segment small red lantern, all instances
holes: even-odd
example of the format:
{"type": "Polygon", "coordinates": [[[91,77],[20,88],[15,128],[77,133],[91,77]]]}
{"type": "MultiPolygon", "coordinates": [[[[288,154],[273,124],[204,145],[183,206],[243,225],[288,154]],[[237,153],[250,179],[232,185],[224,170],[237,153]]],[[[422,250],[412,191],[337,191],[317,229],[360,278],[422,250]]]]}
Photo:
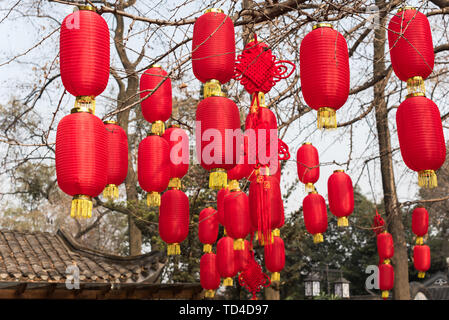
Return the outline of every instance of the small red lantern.
{"type": "Polygon", "coordinates": [[[418,207],[413,210],[412,217],[412,229],[413,233],[417,236],[416,243],[417,245],[421,245],[425,242],[423,242],[423,237],[428,231],[429,220],[429,216],[427,210],[423,207],[418,207]]]}
{"type": "Polygon", "coordinates": [[[418,279],[419,278],[423,279],[425,277],[425,273],[430,267],[431,261],[430,248],[426,245],[416,245],[413,250],[413,255],[414,265],[415,269],[419,271],[418,275],[418,279]]]}
{"type": "Polygon", "coordinates": [[[169,156],[169,146],[167,141],[160,136],[154,134],[153,133],[140,142],[138,150],[138,180],[142,189],[148,192],[147,201],[148,206],[154,206],[158,207],[160,204],[160,193],[166,189],[168,185],[170,177],[169,156]]]}
{"type": "Polygon", "coordinates": [[[299,179],[305,186],[306,191],[315,191],[314,184],[318,181],[320,172],[319,163],[319,157],[317,149],[310,143],[306,142],[298,149],[297,154],[297,170],[299,179]]]}
{"type": "Polygon", "coordinates": [[[207,253],[212,251],[212,245],[216,242],[218,235],[219,224],[218,223],[218,215],[216,210],[211,207],[207,207],[201,211],[199,215],[199,219],[198,234],[200,242],[204,244],[203,248],[203,252],[207,253]]]}
{"type": "Polygon", "coordinates": [[[218,272],[216,264],[216,255],[213,253],[207,253],[202,256],[200,263],[200,281],[202,288],[206,290],[205,295],[206,298],[213,298],[215,295],[215,290],[217,290],[220,285],[220,275],[218,272]]]}
{"type": "Polygon", "coordinates": [[[187,237],[189,230],[189,200],[185,193],[176,189],[170,189],[163,194],[161,198],[161,202],[159,214],[159,233],[162,240],[168,244],[167,249],[167,255],[180,255],[180,243],[187,237]]]}
{"type": "Polygon", "coordinates": [[[224,278],[223,283],[224,286],[233,286],[233,278],[238,272],[238,267],[236,263],[234,247],[234,242],[232,238],[225,236],[220,239],[217,244],[217,268],[221,278],[224,278]]]}
{"type": "Polygon", "coordinates": [[[237,190],[239,191],[233,191],[227,195],[224,201],[224,205],[225,223],[227,235],[234,239],[234,250],[244,250],[244,238],[250,233],[251,223],[249,211],[249,202],[248,197],[243,191],[237,190]]]}
{"type": "Polygon", "coordinates": [[[333,174],[329,177],[328,182],[328,189],[329,207],[331,212],[338,218],[338,223],[337,221],[339,227],[348,227],[348,216],[351,215],[354,209],[354,192],[351,177],[342,170],[335,170],[333,174]]]}
{"type": "Polygon", "coordinates": [[[267,270],[271,272],[271,282],[280,281],[280,273],[283,269],[285,264],[285,251],[284,242],[279,236],[274,236],[273,243],[265,246],[264,250],[265,254],[265,263],[267,270]]]}
{"type": "Polygon", "coordinates": [[[248,266],[251,257],[251,253],[252,247],[251,249],[251,244],[248,240],[244,240],[244,249],[242,250],[235,250],[235,256],[236,262],[238,266],[238,270],[239,272],[243,272],[248,266]]]}
{"type": "Polygon", "coordinates": [[[160,65],[153,65],[143,73],[140,79],[140,98],[142,99],[141,104],[142,114],[146,120],[152,124],[151,132],[158,135],[163,135],[165,128],[164,122],[168,120],[172,112],[172,89],[171,80],[168,76],[167,72],[163,70],[160,65]]]}
{"type": "Polygon", "coordinates": [[[75,107],[85,107],[91,109],[93,114],[95,111],[95,97],[101,94],[105,89],[108,83],[110,68],[110,60],[109,29],[107,23],[100,15],[95,12],[95,8],[88,6],[81,6],[79,10],[72,13],[65,18],[61,26],[60,39],[60,66],[61,78],[64,86],[68,92],[76,97],[75,107]]]}
{"type": "Polygon", "coordinates": [[[388,263],[384,263],[379,265],[379,288],[382,292],[382,297],[385,301],[389,296],[389,291],[393,289],[394,283],[394,269],[392,265],[388,263]]]}
{"type": "Polygon", "coordinates": [[[117,199],[119,195],[118,186],[123,183],[126,178],[128,169],[128,140],[125,131],[118,125],[116,121],[105,121],[104,123],[107,134],[107,141],[108,145],[107,149],[108,157],[108,168],[107,172],[108,176],[106,187],[103,192],[104,197],[110,200],[117,199]]]}
{"type": "Polygon", "coordinates": [[[406,165],[412,170],[418,172],[418,182],[420,187],[432,188],[437,186],[437,178],[435,171],[443,165],[446,157],[446,148],[441,119],[439,110],[436,104],[421,93],[415,93],[407,96],[406,100],[401,103],[396,114],[396,119],[399,142],[402,157],[406,165]]]}
{"type": "Polygon", "coordinates": [[[227,98],[219,96],[211,96],[201,101],[198,106],[196,113],[197,128],[196,130],[197,134],[196,138],[197,142],[197,156],[203,168],[211,172],[210,174],[209,187],[213,189],[220,189],[227,185],[227,176],[226,171],[232,169],[236,164],[238,160],[237,143],[238,137],[233,134],[235,132],[240,133],[240,116],[238,108],[234,102],[227,98]]]}
{"type": "Polygon", "coordinates": [[[303,203],[303,207],[304,221],[306,228],[309,233],[313,235],[313,239],[314,243],[319,243],[324,241],[322,234],[327,230],[328,222],[327,214],[327,210],[324,198],[315,191],[312,191],[304,198],[303,203]]]}
{"type": "Polygon", "coordinates": [[[224,200],[227,195],[231,193],[231,192],[227,187],[219,190],[217,194],[217,212],[218,220],[221,225],[225,227],[225,219],[224,204],[224,200]]]}
{"type": "Polygon", "coordinates": [[[434,67],[434,50],[430,25],[426,15],[418,11],[412,7],[400,8],[390,21],[388,28],[388,33],[389,51],[394,72],[400,80],[407,82],[408,93],[419,92],[425,93],[424,81],[431,73],[434,67]]]}
{"type": "Polygon", "coordinates": [[[383,232],[377,235],[377,246],[379,257],[380,263],[389,263],[389,260],[393,257],[394,253],[394,244],[393,239],[391,234],[386,231],[383,232]]]}
{"type": "Polygon", "coordinates": [[[71,208],[71,217],[82,218],[91,217],[92,209],[92,198],[98,196],[104,189],[108,180],[108,171],[106,166],[108,162],[107,147],[107,136],[105,127],[101,120],[96,116],[90,113],[91,110],[86,108],[73,108],[71,114],[64,117],[59,123],[57,129],[55,156],[57,181],[59,186],[63,192],[73,197],[71,208]]]}
{"type": "Polygon", "coordinates": [[[349,58],[347,44],[345,39],[338,31],[334,30],[332,25],[327,23],[319,23],[313,27],[313,29],[302,41],[300,47],[300,75],[302,92],[307,105],[313,109],[318,111],[318,117],[317,122],[318,128],[337,128],[336,111],[344,105],[348,97],[350,84],[349,58]]]}
{"type": "Polygon", "coordinates": [[[229,180],[228,186],[231,190],[239,188],[239,180],[250,177],[253,171],[254,166],[255,162],[251,164],[249,160],[248,145],[248,138],[246,135],[242,137],[244,139],[242,144],[240,144],[239,149],[240,151],[238,157],[238,162],[235,167],[228,171],[227,174],[228,182],[229,180]]]}
{"type": "Polygon", "coordinates": [[[181,188],[181,178],[187,174],[189,167],[189,139],[187,133],[177,125],[173,125],[165,131],[162,137],[166,139],[168,143],[170,152],[170,177],[169,188],[181,188]]]}

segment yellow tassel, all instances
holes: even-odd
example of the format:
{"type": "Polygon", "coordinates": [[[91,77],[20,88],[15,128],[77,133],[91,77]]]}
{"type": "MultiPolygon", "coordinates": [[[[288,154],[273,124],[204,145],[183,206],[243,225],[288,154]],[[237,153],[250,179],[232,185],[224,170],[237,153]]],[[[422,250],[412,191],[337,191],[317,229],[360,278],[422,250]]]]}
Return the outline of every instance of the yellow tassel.
{"type": "Polygon", "coordinates": [[[313,241],[315,244],[320,243],[324,241],[323,235],[320,233],[316,233],[318,234],[314,234],[313,237],[313,241]]]}
{"type": "Polygon", "coordinates": [[[275,272],[271,274],[271,282],[280,282],[280,274],[279,272],[275,272]]]}
{"type": "Polygon", "coordinates": [[[157,192],[151,192],[147,194],[147,206],[152,207],[159,207],[160,205],[160,201],[161,197],[159,193],[157,192]]]}
{"type": "Polygon", "coordinates": [[[315,188],[313,183],[308,183],[306,184],[305,185],[305,189],[306,193],[308,193],[316,190],[315,189],[315,188]]]}
{"type": "Polygon", "coordinates": [[[387,299],[389,296],[389,291],[382,291],[382,297],[383,299],[387,299]]]}
{"type": "Polygon", "coordinates": [[[418,183],[420,187],[429,188],[433,188],[438,186],[437,179],[437,177],[434,170],[424,170],[418,172],[418,183]]]}
{"type": "Polygon", "coordinates": [[[280,237],[280,229],[276,228],[278,229],[274,229],[272,232],[272,235],[275,236],[280,237]]]}
{"type": "Polygon", "coordinates": [[[212,169],[210,173],[209,180],[209,188],[216,190],[219,190],[227,186],[227,175],[226,170],[219,168],[215,169],[212,169]]]}
{"type": "Polygon", "coordinates": [[[235,239],[234,242],[234,250],[244,250],[245,248],[245,246],[244,239],[235,239]]]}
{"type": "Polygon", "coordinates": [[[210,253],[212,250],[212,245],[210,244],[204,244],[203,248],[203,252],[206,253],[210,253]]]}
{"type": "Polygon", "coordinates": [[[80,109],[87,108],[93,114],[95,114],[95,108],[96,104],[95,100],[95,96],[77,96],[75,102],[75,106],[74,104],[75,109],[80,109]]]}
{"type": "Polygon", "coordinates": [[[348,227],[349,223],[349,222],[347,217],[340,217],[337,219],[337,223],[338,227],[348,227]]]}
{"type": "Polygon", "coordinates": [[[416,240],[416,245],[423,245],[424,243],[423,237],[417,237],[416,240]]]}
{"type": "Polygon", "coordinates": [[[407,88],[408,94],[420,93],[425,94],[425,86],[423,78],[420,76],[414,76],[416,77],[409,78],[407,81],[407,88]]]}
{"type": "Polygon", "coordinates": [[[174,243],[172,244],[168,244],[167,247],[167,255],[180,255],[180,245],[178,243],[174,243]]]}
{"type": "Polygon", "coordinates": [[[114,184],[107,184],[103,192],[103,196],[107,199],[112,201],[113,200],[118,199],[119,195],[119,191],[117,186],[114,184]]]}
{"type": "Polygon", "coordinates": [[[223,282],[223,286],[233,286],[233,279],[229,277],[225,278],[224,278],[223,282]]]}
{"type": "Polygon", "coordinates": [[[225,236],[227,236],[227,232],[225,227],[223,230],[224,237],[225,236]]]}
{"type": "Polygon", "coordinates": [[[337,128],[336,113],[334,109],[326,107],[322,107],[324,108],[319,108],[317,116],[317,128],[320,129],[324,128],[325,129],[333,129],[337,128]]]}
{"type": "Polygon", "coordinates": [[[384,259],[383,264],[390,264],[391,263],[390,259],[384,259]]]}
{"type": "Polygon", "coordinates": [[[418,274],[418,278],[422,279],[425,278],[425,272],[419,272],[418,274]]]}
{"type": "Polygon", "coordinates": [[[205,293],[205,298],[214,298],[215,294],[215,291],[213,290],[206,290],[205,293]]]}
{"type": "MultiPolygon", "coordinates": [[[[260,237],[260,244],[263,246],[265,246],[266,242],[265,244],[265,237],[266,239],[265,235],[262,234],[260,237]]],[[[273,244],[274,242],[274,236],[272,232],[270,232],[270,238],[269,242],[270,240],[269,244],[273,244]]]]}
{"type": "Polygon", "coordinates": [[[239,182],[238,180],[230,180],[228,184],[228,189],[231,191],[240,191],[239,182]]]}
{"type": "Polygon", "coordinates": [[[73,197],[71,207],[71,217],[74,218],[90,218],[92,214],[92,207],[93,209],[92,201],[91,197],[84,195],[77,195],[73,197]]]}
{"type": "Polygon", "coordinates": [[[204,85],[203,94],[205,99],[206,98],[213,96],[224,96],[224,94],[221,90],[221,85],[219,81],[214,79],[207,81],[204,85]]]}
{"type": "Polygon", "coordinates": [[[179,189],[181,189],[181,180],[178,178],[171,178],[168,185],[168,188],[179,189]]]}
{"type": "Polygon", "coordinates": [[[164,122],[163,122],[159,120],[152,123],[151,132],[152,133],[160,136],[164,134],[165,130],[165,126],[164,122]]]}

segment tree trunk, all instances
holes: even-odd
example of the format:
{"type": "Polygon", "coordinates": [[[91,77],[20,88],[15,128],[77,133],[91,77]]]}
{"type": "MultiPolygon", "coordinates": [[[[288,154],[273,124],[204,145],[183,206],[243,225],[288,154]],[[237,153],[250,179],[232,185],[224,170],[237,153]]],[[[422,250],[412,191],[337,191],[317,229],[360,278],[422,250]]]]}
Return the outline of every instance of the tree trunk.
{"type": "MultiPolygon", "coordinates": [[[[385,210],[387,218],[387,229],[393,235],[395,253],[392,262],[395,272],[394,287],[393,297],[397,300],[406,300],[410,299],[408,275],[408,259],[404,228],[401,217],[401,212],[399,208],[394,176],[390,133],[388,125],[388,114],[387,105],[385,97],[385,88],[388,80],[388,77],[374,85],[374,100],[376,121],[378,137],[380,159],[385,210]]],[[[387,20],[385,0],[376,0],[376,4],[380,10],[380,26],[376,27],[374,41],[374,60],[373,64],[374,78],[385,72],[386,19],[387,20]]]]}
{"type": "Polygon", "coordinates": [[[279,283],[272,283],[269,287],[265,288],[265,299],[268,300],[280,300],[279,283]]]}

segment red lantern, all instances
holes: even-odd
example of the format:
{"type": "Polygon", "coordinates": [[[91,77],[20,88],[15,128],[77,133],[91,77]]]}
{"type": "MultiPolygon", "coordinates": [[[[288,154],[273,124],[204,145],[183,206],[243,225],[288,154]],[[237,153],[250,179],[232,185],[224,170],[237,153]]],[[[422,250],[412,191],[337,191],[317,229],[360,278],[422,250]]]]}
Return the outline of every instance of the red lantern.
{"type": "Polygon", "coordinates": [[[315,191],[312,191],[304,198],[303,203],[303,207],[304,221],[306,228],[309,233],[313,235],[313,239],[314,243],[318,243],[323,242],[323,234],[327,229],[328,222],[327,217],[327,210],[324,198],[315,191]]]}
{"type": "Polygon", "coordinates": [[[249,160],[248,145],[248,137],[245,135],[243,138],[243,143],[239,145],[239,150],[240,150],[238,158],[238,162],[235,167],[227,172],[227,177],[229,181],[228,186],[230,190],[239,189],[239,183],[238,181],[244,178],[249,178],[252,174],[255,162],[251,164],[249,160]]]}
{"type": "Polygon", "coordinates": [[[220,275],[218,272],[216,264],[216,255],[213,253],[207,253],[202,256],[200,263],[200,281],[202,288],[206,290],[205,295],[206,298],[213,298],[215,295],[215,290],[217,290],[220,285],[220,275]]]}
{"type": "Polygon", "coordinates": [[[84,218],[91,217],[92,209],[92,197],[96,197],[102,192],[106,185],[108,177],[106,167],[108,162],[107,149],[107,137],[105,127],[101,120],[96,116],[88,112],[86,108],[73,108],[71,114],[64,117],[59,123],[57,129],[55,154],[56,166],[56,172],[58,184],[62,191],[73,197],[71,208],[71,217],[84,218]]]}
{"type": "Polygon", "coordinates": [[[429,216],[427,210],[423,207],[418,207],[413,210],[412,217],[412,229],[413,233],[417,236],[416,243],[418,245],[422,245],[423,243],[423,237],[428,231],[429,220],[429,216]]]}
{"type": "Polygon", "coordinates": [[[384,231],[384,232],[377,235],[377,246],[379,257],[380,263],[389,263],[389,259],[393,258],[394,252],[394,244],[393,239],[391,234],[386,231],[384,231]]]}
{"type": "Polygon", "coordinates": [[[236,263],[234,248],[234,242],[232,238],[225,236],[220,239],[217,244],[217,268],[221,278],[224,278],[223,283],[224,286],[233,286],[233,280],[232,278],[236,275],[238,271],[238,267],[236,263]]]}
{"type": "Polygon", "coordinates": [[[446,156],[446,150],[445,141],[439,109],[433,101],[419,93],[415,93],[407,96],[406,100],[399,105],[396,115],[397,130],[402,157],[406,165],[412,170],[418,172],[418,181],[420,187],[432,188],[437,186],[437,177],[434,171],[441,167],[445,160],[446,156]]]}
{"type": "Polygon", "coordinates": [[[414,8],[409,7],[407,8],[400,8],[390,21],[388,28],[388,37],[390,57],[394,72],[400,80],[407,82],[407,86],[409,93],[416,92],[425,92],[424,81],[432,72],[434,65],[434,50],[430,25],[426,15],[418,11],[414,8]]]}
{"type": "Polygon", "coordinates": [[[172,89],[171,80],[168,76],[167,72],[163,70],[160,65],[154,65],[143,73],[140,79],[140,98],[142,99],[141,104],[142,114],[146,120],[152,124],[151,132],[160,135],[164,133],[165,126],[164,122],[168,120],[172,112],[172,89]]]}
{"type": "Polygon", "coordinates": [[[167,141],[163,138],[157,135],[151,134],[140,142],[138,150],[138,180],[142,189],[148,192],[147,201],[148,206],[160,206],[160,193],[166,189],[168,185],[170,177],[169,156],[169,146],[167,141]]]}
{"type": "Polygon", "coordinates": [[[128,169],[128,140],[125,131],[114,121],[105,121],[104,123],[107,134],[108,171],[107,169],[108,178],[106,187],[103,192],[104,197],[110,200],[117,199],[119,195],[118,186],[123,183],[126,178],[128,169]]]}
{"type": "Polygon", "coordinates": [[[207,98],[213,93],[221,92],[220,85],[229,81],[234,76],[235,54],[235,38],[234,25],[231,19],[220,9],[209,9],[195,21],[193,32],[192,47],[192,67],[195,77],[203,83],[205,83],[204,88],[204,97],[207,98]]]}
{"type": "Polygon", "coordinates": [[[351,178],[342,170],[335,170],[333,174],[329,177],[328,182],[328,189],[329,207],[331,212],[338,218],[338,223],[337,221],[339,227],[344,227],[348,226],[348,216],[351,215],[354,209],[354,192],[351,178]]]}
{"type": "Polygon", "coordinates": [[[338,31],[334,30],[332,25],[327,23],[319,23],[313,27],[313,29],[302,41],[300,47],[300,75],[302,92],[307,105],[313,109],[318,111],[318,128],[337,128],[336,111],[344,105],[349,95],[350,78],[348,50],[346,40],[338,31]]]}
{"type": "Polygon", "coordinates": [[[105,89],[108,83],[110,68],[110,58],[109,29],[107,23],[100,15],[96,13],[94,8],[90,6],[84,6],[78,11],[73,12],[65,18],[61,26],[60,39],[60,66],[61,78],[64,86],[68,92],[76,97],[75,107],[85,106],[95,112],[95,97],[101,94],[105,89]]]}
{"type": "Polygon", "coordinates": [[[388,298],[389,294],[389,291],[393,289],[394,283],[394,269],[392,265],[384,263],[379,265],[379,288],[382,292],[382,297],[384,300],[388,298]]]}
{"type": "Polygon", "coordinates": [[[251,222],[249,212],[249,203],[248,196],[244,192],[240,191],[234,191],[228,194],[224,200],[224,213],[225,223],[227,235],[234,239],[234,250],[244,250],[244,238],[249,234],[251,226],[251,222]]]}
{"type": "Polygon", "coordinates": [[[430,267],[431,261],[430,248],[426,245],[418,245],[414,247],[413,252],[414,265],[415,269],[419,271],[418,276],[418,278],[422,278],[421,279],[425,277],[425,273],[430,267]]]}
{"type": "Polygon", "coordinates": [[[224,204],[224,200],[227,195],[231,193],[231,191],[227,188],[223,188],[219,190],[217,194],[217,214],[219,223],[223,226],[226,227],[225,224],[225,217],[224,204]]]}
{"type": "Polygon", "coordinates": [[[226,171],[231,169],[237,164],[237,145],[238,137],[233,134],[235,132],[240,133],[240,117],[238,108],[233,101],[224,97],[216,96],[211,96],[201,101],[198,106],[196,113],[197,129],[197,156],[203,168],[211,172],[210,174],[209,187],[213,189],[220,189],[227,185],[227,176],[226,171]]]}
{"type": "Polygon", "coordinates": [[[297,170],[299,179],[305,186],[306,191],[315,191],[314,184],[318,181],[320,172],[319,163],[319,157],[317,149],[310,143],[306,142],[298,149],[297,154],[297,170]]]}
{"type": "Polygon", "coordinates": [[[187,174],[189,167],[189,139],[187,133],[182,129],[175,125],[171,125],[165,132],[162,137],[166,139],[168,143],[170,152],[170,178],[169,187],[176,188],[181,188],[181,178],[187,174]]]}
{"type": "Polygon", "coordinates": [[[285,264],[285,249],[283,240],[279,236],[274,236],[273,243],[265,246],[264,250],[265,254],[265,263],[267,270],[272,273],[271,278],[271,282],[280,281],[280,273],[283,269],[285,264]]]}
{"type": "Polygon", "coordinates": [[[167,249],[167,255],[180,255],[180,243],[187,237],[189,230],[189,199],[182,191],[175,189],[171,189],[162,194],[161,201],[159,219],[159,233],[162,240],[168,244],[167,249]]]}
{"type": "Polygon", "coordinates": [[[236,262],[238,266],[238,270],[239,272],[243,272],[248,266],[251,257],[251,253],[252,247],[251,249],[251,244],[248,240],[244,240],[244,249],[242,250],[235,250],[235,256],[236,262]]]}
{"type": "Polygon", "coordinates": [[[218,222],[218,215],[216,209],[209,207],[202,210],[199,215],[199,219],[198,234],[200,242],[204,244],[203,251],[207,253],[212,251],[212,245],[216,242],[218,235],[218,231],[219,227],[218,222]]]}

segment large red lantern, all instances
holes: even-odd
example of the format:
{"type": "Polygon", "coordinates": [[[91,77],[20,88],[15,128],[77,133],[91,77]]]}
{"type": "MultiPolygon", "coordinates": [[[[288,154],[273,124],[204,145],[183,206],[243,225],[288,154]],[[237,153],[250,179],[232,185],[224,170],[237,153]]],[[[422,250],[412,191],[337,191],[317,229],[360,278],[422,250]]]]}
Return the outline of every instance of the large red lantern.
{"type": "Polygon", "coordinates": [[[199,217],[198,234],[200,242],[203,243],[203,251],[207,253],[212,251],[212,245],[216,242],[218,235],[219,228],[217,211],[211,207],[207,207],[200,212],[199,217]]]}
{"type": "Polygon", "coordinates": [[[219,223],[223,226],[226,227],[225,224],[225,217],[224,204],[224,200],[227,195],[231,193],[231,192],[227,187],[220,189],[217,193],[217,214],[219,223]]]}
{"type": "Polygon", "coordinates": [[[417,236],[416,243],[418,245],[422,245],[423,243],[423,236],[428,233],[429,217],[427,210],[423,207],[418,207],[413,210],[412,217],[412,229],[413,233],[417,236]]]}
{"type": "Polygon", "coordinates": [[[200,281],[202,288],[206,290],[205,295],[206,298],[213,298],[215,295],[215,290],[217,290],[220,285],[220,275],[218,272],[216,262],[216,255],[213,253],[206,253],[201,257],[200,264],[200,281]]]}
{"type": "Polygon", "coordinates": [[[337,128],[336,111],[344,105],[349,95],[350,78],[348,50],[346,40],[338,31],[334,30],[332,25],[327,23],[319,23],[313,27],[313,29],[302,41],[300,47],[300,75],[302,92],[307,105],[318,112],[317,124],[319,128],[337,128]]]}
{"type": "Polygon", "coordinates": [[[225,236],[220,239],[217,244],[217,268],[221,278],[224,278],[223,283],[224,286],[233,286],[233,277],[237,274],[238,270],[238,266],[235,259],[234,242],[232,238],[225,236]]]}
{"type": "Polygon", "coordinates": [[[319,243],[324,241],[322,234],[327,230],[328,222],[327,214],[327,210],[324,198],[315,191],[312,191],[304,198],[303,203],[303,207],[304,221],[306,228],[309,233],[313,235],[313,239],[314,243],[319,243]]]}
{"type": "Polygon", "coordinates": [[[104,123],[107,135],[107,147],[108,161],[107,172],[108,176],[106,188],[104,189],[103,194],[108,200],[117,199],[119,195],[118,186],[123,183],[126,178],[128,169],[128,140],[125,131],[114,121],[105,121],[104,123]]]}
{"type": "Polygon", "coordinates": [[[354,207],[354,192],[351,177],[342,170],[335,170],[333,174],[329,177],[328,182],[328,191],[329,207],[331,212],[338,218],[338,223],[337,221],[339,227],[344,227],[348,226],[348,216],[353,213],[354,207]]]}
{"type": "Polygon", "coordinates": [[[100,15],[95,12],[95,8],[88,6],[79,7],[80,10],[72,13],[65,18],[61,26],[60,39],[60,66],[61,78],[64,86],[68,92],[76,97],[75,107],[85,106],[95,112],[95,97],[101,94],[105,89],[108,83],[110,68],[110,58],[109,29],[107,23],[100,15]]]}
{"type": "Polygon", "coordinates": [[[249,209],[249,203],[248,196],[242,191],[238,190],[230,193],[224,200],[224,205],[225,223],[227,235],[234,239],[234,250],[244,250],[244,238],[250,233],[251,223],[249,209]]]}
{"type": "Polygon", "coordinates": [[[393,257],[394,253],[394,244],[393,239],[391,234],[386,231],[383,232],[377,235],[377,246],[380,263],[389,263],[389,260],[393,257]]]}
{"type": "Polygon", "coordinates": [[[140,142],[138,150],[138,180],[142,189],[148,192],[147,201],[148,206],[160,206],[160,193],[166,189],[169,183],[170,177],[169,154],[169,146],[167,141],[159,135],[151,134],[140,142]]]}
{"type": "Polygon", "coordinates": [[[251,253],[252,247],[251,249],[251,244],[248,240],[244,240],[244,249],[242,250],[236,250],[235,252],[235,256],[236,262],[238,266],[238,271],[241,272],[245,270],[248,266],[251,258],[251,253]]]}
{"type": "Polygon", "coordinates": [[[415,269],[419,271],[418,276],[418,278],[422,278],[421,279],[425,277],[425,273],[430,267],[431,261],[430,248],[426,245],[416,245],[413,250],[413,257],[414,265],[415,269]]]}
{"type": "Polygon", "coordinates": [[[167,72],[163,70],[160,65],[154,65],[143,73],[140,79],[140,98],[142,99],[141,104],[142,114],[146,120],[152,124],[151,132],[160,135],[164,134],[165,127],[164,122],[168,120],[172,112],[172,89],[171,80],[168,76],[167,72]]]}
{"type": "Polygon", "coordinates": [[[189,167],[189,139],[187,133],[177,125],[173,125],[164,132],[163,136],[167,141],[169,146],[170,154],[170,178],[169,187],[176,188],[181,188],[181,178],[187,174],[189,167]]]}
{"type": "Polygon", "coordinates": [[[235,38],[234,25],[231,19],[220,9],[211,8],[207,10],[202,16],[197,19],[194,25],[192,43],[192,67],[195,77],[203,83],[205,83],[204,88],[204,97],[206,98],[214,94],[221,92],[220,85],[229,81],[234,76],[235,56],[235,38]]]}
{"type": "Polygon", "coordinates": [[[426,15],[411,7],[400,8],[390,21],[388,28],[388,37],[390,57],[394,72],[400,80],[407,82],[408,93],[419,92],[425,93],[424,81],[431,73],[434,67],[434,50],[430,25],[426,15]]]}
{"type": "Polygon", "coordinates": [[[389,291],[393,289],[394,283],[394,269],[392,265],[390,264],[384,263],[379,265],[379,289],[380,289],[382,293],[382,297],[385,301],[389,296],[389,291]]]}
{"type": "Polygon", "coordinates": [[[304,184],[306,191],[315,191],[314,184],[318,181],[320,172],[319,163],[319,157],[317,149],[310,143],[306,142],[298,149],[297,154],[297,171],[299,180],[304,184]]]}
{"type": "Polygon", "coordinates": [[[167,255],[180,255],[180,243],[187,237],[189,230],[189,200],[185,193],[176,189],[170,189],[163,194],[161,198],[161,202],[159,214],[159,233],[162,240],[168,244],[167,249],[167,255]]]}
{"type": "Polygon", "coordinates": [[[64,117],[59,123],[57,129],[55,154],[56,168],[56,172],[58,184],[62,191],[73,197],[71,208],[71,217],[84,218],[91,217],[92,209],[92,198],[97,196],[102,192],[106,185],[108,180],[108,171],[106,167],[108,162],[107,147],[107,136],[105,127],[101,120],[96,116],[90,113],[90,109],[84,108],[73,108],[71,114],[64,117]]]}
{"type": "Polygon", "coordinates": [[[271,278],[271,282],[280,281],[280,273],[283,269],[285,264],[285,251],[284,242],[279,236],[274,236],[273,243],[265,246],[264,250],[265,256],[265,263],[267,270],[272,273],[271,278]]]}
{"type": "Polygon", "coordinates": [[[232,100],[221,96],[211,96],[201,101],[198,106],[196,113],[197,128],[196,129],[197,151],[197,156],[203,168],[211,172],[210,174],[209,187],[213,189],[220,189],[227,185],[227,176],[226,171],[232,169],[238,161],[237,142],[239,138],[233,134],[235,132],[240,133],[240,116],[238,108],[232,100]]]}
{"type": "Polygon", "coordinates": [[[412,170],[418,172],[418,182],[420,187],[432,188],[437,186],[437,178],[435,171],[441,167],[445,160],[446,156],[446,150],[445,141],[439,109],[433,101],[427,98],[421,93],[415,93],[407,96],[406,100],[399,105],[396,115],[397,130],[402,157],[406,165],[412,170]]]}

